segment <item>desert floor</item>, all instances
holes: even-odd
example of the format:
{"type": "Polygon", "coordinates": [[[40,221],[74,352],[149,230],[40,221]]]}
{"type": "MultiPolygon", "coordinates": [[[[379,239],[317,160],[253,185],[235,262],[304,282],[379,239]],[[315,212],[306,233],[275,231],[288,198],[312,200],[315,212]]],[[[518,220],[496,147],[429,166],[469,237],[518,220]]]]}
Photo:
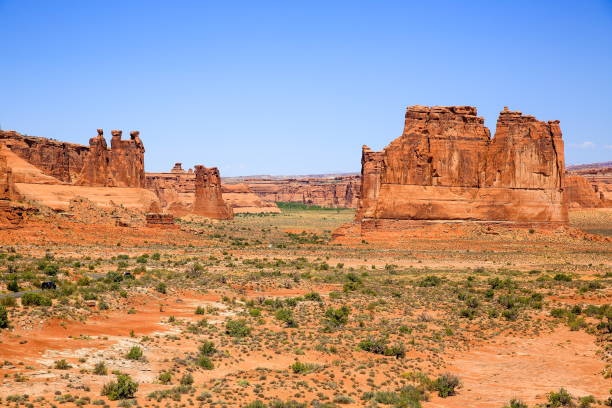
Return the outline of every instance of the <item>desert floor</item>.
{"type": "Polygon", "coordinates": [[[354,218],[353,210],[287,210],[280,214],[239,216],[231,221],[213,221],[191,216],[178,221],[179,229],[128,228],[90,225],[54,219],[33,219],[18,229],[0,230],[0,325],[4,308],[8,327],[0,330],[0,405],[39,407],[107,406],[177,407],[504,407],[514,398],[530,406],[605,406],[611,396],[612,242],[612,209],[571,211],[572,228],[548,230],[465,228],[443,227],[411,237],[339,242],[330,238],[333,230],[354,218]],[[42,281],[57,281],[56,290],[39,290],[42,281]]]}

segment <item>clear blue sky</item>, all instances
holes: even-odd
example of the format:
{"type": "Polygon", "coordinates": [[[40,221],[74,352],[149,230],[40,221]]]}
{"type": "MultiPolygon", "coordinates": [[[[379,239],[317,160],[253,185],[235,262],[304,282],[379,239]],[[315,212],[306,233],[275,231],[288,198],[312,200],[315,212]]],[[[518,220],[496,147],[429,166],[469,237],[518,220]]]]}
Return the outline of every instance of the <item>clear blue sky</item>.
{"type": "Polygon", "coordinates": [[[0,0],[0,85],[0,126],[25,133],[85,144],[100,126],[110,138],[110,129],[139,130],[146,147],[146,171],[169,170],[174,162],[220,167],[222,175],[289,174],[359,171],[361,144],[380,150],[401,133],[406,105],[475,105],[493,133],[498,112],[506,105],[543,120],[561,119],[568,164],[612,160],[612,1],[356,1],[190,1],[0,0]]]}

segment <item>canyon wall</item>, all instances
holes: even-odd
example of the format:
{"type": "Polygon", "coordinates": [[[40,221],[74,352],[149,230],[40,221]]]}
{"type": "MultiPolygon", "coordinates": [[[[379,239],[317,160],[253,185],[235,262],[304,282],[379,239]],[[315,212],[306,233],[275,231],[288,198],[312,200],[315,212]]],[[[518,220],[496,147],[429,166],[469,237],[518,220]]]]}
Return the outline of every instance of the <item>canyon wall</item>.
{"type": "Polygon", "coordinates": [[[361,201],[355,219],[369,225],[383,226],[385,220],[414,220],[481,221],[564,224],[568,221],[567,204],[564,197],[564,150],[558,121],[541,122],[530,116],[504,108],[499,117],[495,137],[491,140],[489,131],[484,125],[484,119],[477,116],[476,108],[467,106],[434,107],[412,106],[407,109],[403,134],[381,152],[373,152],[367,146],[363,146],[362,165],[361,201]]]}
{"type": "Polygon", "coordinates": [[[215,219],[229,219],[233,218],[233,213],[231,208],[224,201],[222,195],[220,174],[216,167],[208,168],[201,165],[195,165],[195,197],[191,213],[215,219]]]}
{"type": "Polygon", "coordinates": [[[309,177],[273,178],[255,178],[243,177],[225,180],[226,184],[235,183],[247,184],[253,192],[265,201],[272,202],[294,202],[309,205],[315,205],[323,207],[342,208],[356,208],[359,200],[359,194],[360,176],[349,176],[323,177],[309,177]]]}

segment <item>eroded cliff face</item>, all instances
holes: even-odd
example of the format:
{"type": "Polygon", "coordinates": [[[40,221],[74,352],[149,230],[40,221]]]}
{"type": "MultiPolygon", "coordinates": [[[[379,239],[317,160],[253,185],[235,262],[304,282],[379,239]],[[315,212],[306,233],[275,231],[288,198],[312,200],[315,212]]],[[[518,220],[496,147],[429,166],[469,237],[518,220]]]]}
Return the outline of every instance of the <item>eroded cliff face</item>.
{"type": "Polygon", "coordinates": [[[201,165],[195,165],[195,198],[191,213],[215,219],[233,219],[233,214],[232,210],[225,202],[222,196],[221,181],[219,171],[216,167],[208,168],[201,165]]]}
{"type": "Polygon", "coordinates": [[[570,207],[581,207],[585,208],[604,207],[612,207],[612,162],[600,163],[572,166],[568,169],[566,177],[566,190],[570,207]]]}
{"type": "Polygon", "coordinates": [[[310,205],[316,205],[324,207],[341,208],[356,208],[359,200],[360,176],[338,176],[336,177],[311,177],[276,179],[272,178],[268,179],[260,178],[254,179],[240,178],[240,182],[248,185],[253,192],[266,201],[273,202],[293,202],[310,205]]]}
{"type": "Polygon", "coordinates": [[[362,169],[361,200],[356,217],[357,221],[379,220],[450,220],[499,221],[564,224],[568,222],[567,207],[563,192],[564,180],[563,144],[558,121],[542,122],[534,118],[505,108],[498,119],[496,135],[492,140],[483,119],[477,116],[476,108],[467,106],[434,107],[412,106],[407,109],[404,133],[381,152],[373,152],[364,145],[362,156],[362,169]]]}
{"type": "Polygon", "coordinates": [[[35,166],[45,174],[65,183],[72,183],[78,178],[83,167],[84,160],[89,151],[89,147],[77,144],[62,142],[40,137],[26,136],[14,131],[0,131],[0,142],[21,158],[35,166]]]}
{"type": "Polygon", "coordinates": [[[102,128],[97,130],[98,135],[89,140],[89,151],[84,161],[82,171],[74,184],[88,186],[115,186],[115,182],[111,172],[111,167],[110,154],[104,137],[102,128]]]}

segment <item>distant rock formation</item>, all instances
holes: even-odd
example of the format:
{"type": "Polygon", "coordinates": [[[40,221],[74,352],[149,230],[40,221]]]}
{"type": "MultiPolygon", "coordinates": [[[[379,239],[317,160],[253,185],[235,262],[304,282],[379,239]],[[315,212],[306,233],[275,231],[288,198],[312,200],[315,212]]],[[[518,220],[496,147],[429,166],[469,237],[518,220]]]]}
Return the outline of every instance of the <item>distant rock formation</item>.
{"type": "Polygon", "coordinates": [[[564,148],[558,121],[541,122],[530,116],[504,108],[498,119],[495,138],[491,139],[489,130],[484,126],[484,118],[478,117],[476,107],[464,106],[432,107],[412,106],[406,110],[404,133],[381,152],[373,152],[367,146],[363,146],[361,198],[356,217],[362,228],[402,228],[402,221],[420,220],[477,221],[551,224],[566,224],[568,220],[567,204],[563,194],[564,182],[564,148]]]}
{"type": "MultiPolygon", "coordinates": [[[[176,217],[180,217],[190,213],[195,199],[195,183],[196,177],[192,170],[184,171],[180,163],[176,163],[170,172],[160,173],[146,173],[146,188],[154,192],[159,198],[162,208],[176,217]]],[[[232,185],[222,184],[222,198],[232,209],[233,213],[277,213],[281,211],[276,204],[265,200],[254,194],[246,184],[232,185]]]]}
{"type": "MultiPolygon", "coordinates": [[[[294,202],[309,205],[315,205],[323,207],[340,208],[356,208],[359,200],[359,194],[360,176],[319,177],[264,178],[240,178],[236,180],[242,184],[247,184],[254,193],[264,200],[270,202],[294,202]]],[[[236,183],[228,179],[226,184],[236,183]]]]}
{"type": "Polygon", "coordinates": [[[222,195],[220,174],[216,167],[208,168],[201,165],[195,165],[195,199],[193,204],[192,213],[214,219],[233,219],[233,214],[232,210],[224,201],[222,195]]]}
{"type": "Polygon", "coordinates": [[[110,155],[105,138],[104,138],[102,129],[97,129],[98,136],[89,139],[89,151],[84,161],[80,175],[74,184],[86,186],[115,186],[115,182],[111,170],[111,164],[110,155]]]}
{"type": "Polygon", "coordinates": [[[222,184],[222,192],[223,198],[232,209],[236,213],[280,213],[281,211],[277,205],[273,202],[266,201],[254,194],[251,189],[247,184],[234,184],[230,185],[222,184]]]}
{"type": "Polygon", "coordinates": [[[570,166],[567,170],[566,185],[566,189],[568,193],[568,199],[570,207],[577,208],[612,207],[612,162],[607,162],[570,166]]]}

